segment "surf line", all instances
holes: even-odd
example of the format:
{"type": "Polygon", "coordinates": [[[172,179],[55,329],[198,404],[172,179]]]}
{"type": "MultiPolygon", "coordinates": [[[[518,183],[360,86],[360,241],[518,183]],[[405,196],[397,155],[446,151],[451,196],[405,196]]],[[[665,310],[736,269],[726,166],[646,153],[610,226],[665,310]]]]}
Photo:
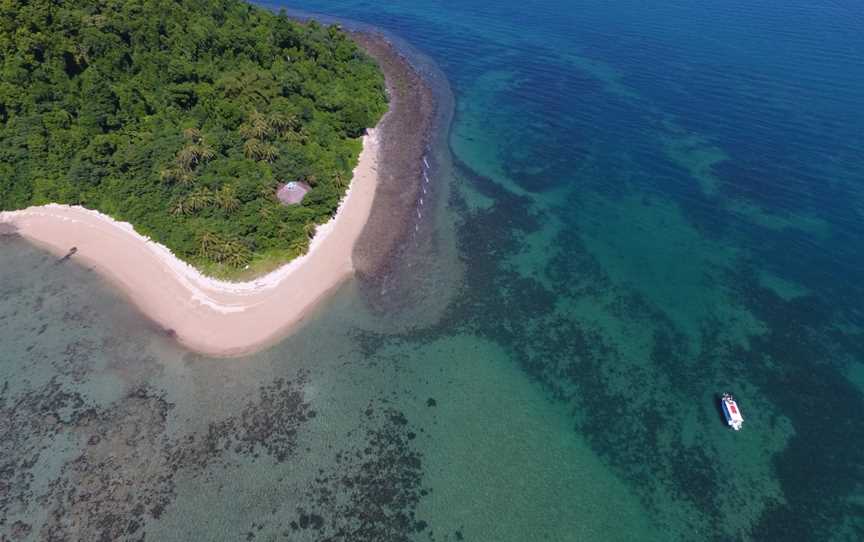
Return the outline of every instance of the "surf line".
{"type": "MultiPolygon", "coordinates": [[[[414,238],[415,246],[417,242],[417,235],[419,231],[420,222],[422,219],[422,208],[425,202],[423,197],[419,196],[416,209],[417,215],[415,222],[415,227],[411,237],[414,238]]],[[[430,178],[428,172],[431,167],[426,154],[422,158],[423,166],[422,171],[424,182],[426,184],[421,184],[422,194],[424,195],[428,194],[426,186],[430,183],[430,178]]]]}

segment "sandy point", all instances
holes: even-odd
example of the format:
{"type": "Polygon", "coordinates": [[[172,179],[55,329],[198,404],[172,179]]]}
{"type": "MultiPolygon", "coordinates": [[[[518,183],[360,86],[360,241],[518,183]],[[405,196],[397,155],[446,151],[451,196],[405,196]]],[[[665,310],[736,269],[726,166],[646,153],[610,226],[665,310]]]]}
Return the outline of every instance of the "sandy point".
{"type": "Polygon", "coordinates": [[[363,141],[363,148],[349,188],[334,217],[327,223],[318,227],[307,254],[262,277],[246,282],[221,281],[202,275],[198,270],[175,257],[166,247],[137,233],[130,224],[116,221],[104,214],[81,207],[53,204],[0,213],[0,222],[32,242],[62,257],[76,246],[75,259],[93,268],[120,288],[148,317],[173,334],[188,349],[214,356],[237,356],[260,350],[286,335],[324,298],[353,274],[352,251],[371,211],[378,180],[379,143],[377,130],[369,130],[363,141]]]}

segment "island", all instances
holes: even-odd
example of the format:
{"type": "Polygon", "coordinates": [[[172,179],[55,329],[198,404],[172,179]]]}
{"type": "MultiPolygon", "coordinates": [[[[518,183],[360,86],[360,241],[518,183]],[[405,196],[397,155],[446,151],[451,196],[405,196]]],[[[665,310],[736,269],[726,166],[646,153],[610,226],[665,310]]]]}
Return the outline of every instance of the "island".
{"type": "MultiPolygon", "coordinates": [[[[429,126],[430,94],[408,63],[381,36],[350,36],[337,27],[297,21],[238,0],[125,1],[49,2],[13,2],[0,21],[0,226],[60,256],[70,255],[116,284],[146,315],[190,349],[212,355],[235,356],[265,347],[294,327],[318,302],[355,272],[354,248],[369,223],[375,206],[400,204],[406,209],[379,210],[378,217],[408,215],[419,184],[422,155],[429,126]],[[380,195],[379,163],[387,163],[386,151],[393,159],[380,195]]],[[[392,248],[398,237],[390,226],[382,243],[367,239],[365,245],[392,248]]]]}

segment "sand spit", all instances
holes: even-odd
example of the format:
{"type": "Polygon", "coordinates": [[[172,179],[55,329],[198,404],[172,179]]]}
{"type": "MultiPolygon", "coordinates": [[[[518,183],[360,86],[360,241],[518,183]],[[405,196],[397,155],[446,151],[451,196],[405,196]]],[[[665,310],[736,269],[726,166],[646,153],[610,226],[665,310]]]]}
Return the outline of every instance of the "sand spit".
{"type": "Polygon", "coordinates": [[[78,207],[53,204],[0,214],[0,230],[12,229],[25,238],[59,256],[66,256],[72,247],[78,248],[73,258],[95,269],[118,286],[145,314],[174,335],[183,344],[192,350],[215,356],[235,356],[258,350],[276,341],[302,320],[319,301],[354,273],[352,257],[354,246],[370,215],[377,185],[380,144],[377,131],[369,130],[349,189],[334,218],[317,229],[307,254],[266,275],[251,281],[238,283],[217,280],[203,275],[193,267],[176,258],[166,247],[138,234],[130,224],[118,222],[98,212],[78,207]]]}
{"type": "Polygon", "coordinates": [[[287,335],[329,293],[354,275],[371,284],[386,274],[411,226],[424,175],[424,157],[428,146],[435,105],[431,89],[411,65],[387,39],[376,33],[352,33],[352,37],[378,62],[385,75],[390,101],[389,110],[377,127],[364,138],[363,149],[349,189],[334,219],[318,228],[307,254],[268,274],[247,282],[227,282],[208,277],[174,256],[168,248],[135,232],[131,224],[118,222],[98,212],[79,207],[50,205],[0,213],[0,234],[15,233],[61,257],[67,255],[72,247],[78,248],[72,258],[91,267],[118,286],[142,312],[173,335],[188,349],[213,356],[233,357],[263,349],[287,335]]]}

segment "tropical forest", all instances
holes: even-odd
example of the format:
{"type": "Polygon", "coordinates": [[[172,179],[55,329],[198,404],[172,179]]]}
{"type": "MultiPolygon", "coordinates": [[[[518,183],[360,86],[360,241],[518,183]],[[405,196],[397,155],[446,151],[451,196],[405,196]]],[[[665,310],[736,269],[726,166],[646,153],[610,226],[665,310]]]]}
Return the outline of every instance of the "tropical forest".
{"type": "Polygon", "coordinates": [[[133,224],[137,231],[167,246],[182,259],[215,276],[232,278],[257,270],[265,270],[305,252],[316,225],[326,222],[338,209],[362,146],[361,137],[388,108],[383,76],[376,64],[339,27],[299,22],[239,0],[0,0],[0,210],[14,210],[53,202],[83,206],[133,224]],[[299,205],[283,205],[276,196],[279,186],[289,182],[305,183],[310,189],[299,205]]]}

